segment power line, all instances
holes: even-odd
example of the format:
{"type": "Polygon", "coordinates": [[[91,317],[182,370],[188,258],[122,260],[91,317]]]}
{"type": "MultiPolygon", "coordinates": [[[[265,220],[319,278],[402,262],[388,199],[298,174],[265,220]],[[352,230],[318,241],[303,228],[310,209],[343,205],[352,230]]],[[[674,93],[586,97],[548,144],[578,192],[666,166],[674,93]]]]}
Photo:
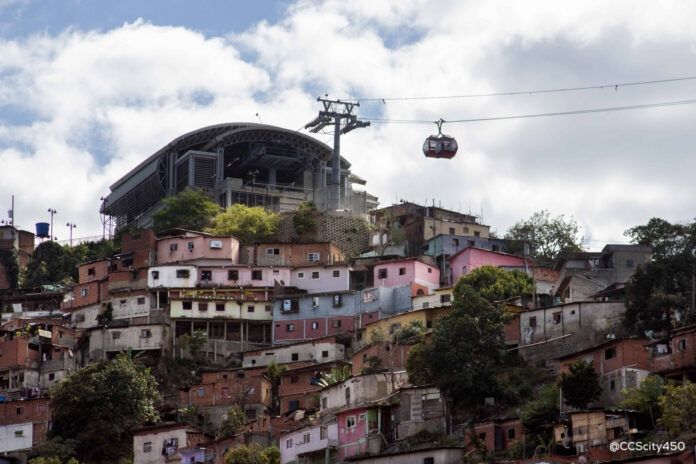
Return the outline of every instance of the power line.
{"type": "Polygon", "coordinates": [[[683,77],[657,80],[600,85],[562,88],[547,89],[524,91],[517,91],[460,95],[438,96],[393,97],[373,98],[358,98],[357,102],[380,101],[384,103],[388,101],[430,100],[447,99],[456,99],[501,96],[528,95],[550,93],[593,90],[611,88],[618,90],[619,87],[623,87],[667,83],[691,80],[696,80],[696,76],[687,76],[683,77]]]}
{"type": "MultiPolygon", "coordinates": [[[[573,115],[604,112],[621,111],[650,108],[672,106],[695,104],[696,99],[685,100],[634,105],[613,107],[598,108],[557,112],[517,115],[493,117],[449,120],[445,120],[446,123],[459,123],[480,122],[502,120],[547,117],[573,115]]],[[[404,124],[431,124],[436,121],[429,120],[384,119],[375,118],[364,118],[372,123],[379,124],[395,123],[404,124]]]]}

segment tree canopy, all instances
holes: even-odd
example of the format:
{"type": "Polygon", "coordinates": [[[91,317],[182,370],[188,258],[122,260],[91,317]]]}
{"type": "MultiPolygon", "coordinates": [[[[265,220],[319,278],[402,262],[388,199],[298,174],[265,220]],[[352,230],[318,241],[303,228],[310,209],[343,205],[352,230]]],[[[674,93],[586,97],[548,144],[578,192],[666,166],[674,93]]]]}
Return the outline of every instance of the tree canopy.
{"type": "Polygon", "coordinates": [[[159,418],[155,405],[160,399],[155,379],[144,365],[135,362],[126,354],[120,353],[111,361],[104,360],[87,366],[71,374],[52,391],[53,405],[53,424],[52,435],[61,437],[65,440],[76,440],[76,456],[80,461],[93,462],[117,462],[119,458],[126,456],[132,451],[132,432],[144,424],[156,422],[159,418]]]}
{"type": "Polygon", "coordinates": [[[569,372],[562,372],[559,384],[562,389],[563,399],[566,404],[577,409],[585,409],[590,402],[599,399],[602,390],[600,385],[598,376],[595,371],[592,363],[580,360],[569,363],[569,372]]]}
{"type": "MultiPolygon", "coordinates": [[[[255,443],[245,447],[245,445],[231,449],[224,457],[226,464],[270,464],[270,460],[269,457],[259,444],[255,443]]],[[[271,451],[269,452],[272,454],[275,452],[271,451]]]]}
{"type": "Polygon", "coordinates": [[[460,280],[453,290],[452,310],[450,314],[437,320],[434,329],[430,343],[416,345],[411,349],[407,361],[408,377],[417,383],[434,382],[451,404],[467,406],[474,408],[481,407],[485,397],[493,396],[498,389],[495,372],[502,363],[504,356],[504,327],[508,318],[506,311],[494,305],[486,299],[474,288],[460,280]]]}
{"type": "Polygon", "coordinates": [[[693,303],[692,281],[696,265],[694,253],[696,246],[696,222],[689,225],[672,224],[659,218],[653,218],[647,224],[635,227],[625,232],[635,243],[652,247],[653,251],[651,260],[638,268],[628,283],[626,293],[626,310],[623,323],[631,330],[641,334],[648,330],[655,332],[669,332],[678,321],[684,324],[694,322],[696,315],[691,308],[693,303]]]}
{"type": "Polygon", "coordinates": [[[666,385],[664,395],[659,398],[659,404],[663,411],[663,415],[657,422],[665,427],[673,437],[683,433],[696,432],[696,384],[687,381],[682,385],[666,385]]]}
{"type": "Polygon", "coordinates": [[[220,208],[209,196],[203,189],[196,189],[188,188],[172,197],[162,200],[164,207],[153,216],[155,231],[160,232],[174,228],[180,228],[198,231],[202,231],[210,225],[213,219],[219,212],[220,208]]]}
{"type": "Polygon", "coordinates": [[[280,216],[261,207],[250,207],[240,204],[236,204],[219,213],[214,217],[212,227],[207,228],[206,231],[213,234],[222,236],[231,235],[237,238],[244,243],[251,243],[265,240],[272,236],[276,231],[280,220],[280,216]]]}
{"type": "Polygon", "coordinates": [[[582,238],[578,236],[579,228],[576,220],[572,217],[567,220],[563,214],[552,218],[549,211],[543,210],[534,213],[529,219],[519,221],[508,230],[504,237],[510,241],[510,252],[522,254],[525,241],[529,247],[529,254],[533,257],[538,259],[540,263],[548,265],[553,262],[560,253],[566,251],[582,251],[582,238]]]}
{"type": "Polygon", "coordinates": [[[479,292],[481,296],[490,302],[497,301],[501,301],[516,296],[530,295],[534,292],[533,280],[530,276],[519,270],[507,271],[491,265],[486,265],[473,270],[467,275],[460,277],[459,282],[470,286],[479,292]]]}
{"type": "Polygon", "coordinates": [[[641,383],[638,387],[621,390],[625,398],[621,405],[627,409],[636,410],[649,417],[653,427],[656,425],[656,421],[661,415],[660,398],[664,393],[664,383],[659,375],[648,375],[641,383]]]}

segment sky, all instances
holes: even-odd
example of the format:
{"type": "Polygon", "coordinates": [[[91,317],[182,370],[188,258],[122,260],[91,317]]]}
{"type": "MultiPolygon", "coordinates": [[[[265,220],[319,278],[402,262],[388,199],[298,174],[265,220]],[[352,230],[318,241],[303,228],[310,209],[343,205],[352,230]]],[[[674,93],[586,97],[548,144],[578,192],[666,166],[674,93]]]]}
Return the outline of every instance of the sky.
{"type": "MultiPolygon", "coordinates": [[[[696,79],[617,87],[616,84],[696,77],[696,3],[669,1],[560,2],[552,1],[301,0],[240,2],[218,1],[168,1],[0,0],[0,218],[5,218],[15,195],[15,225],[28,230],[49,219],[48,208],[55,209],[54,236],[68,238],[68,222],[76,224],[75,237],[102,235],[99,202],[116,180],[175,137],[204,126],[226,122],[259,122],[297,130],[317,115],[319,95],[361,101],[356,113],[363,119],[426,121],[422,123],[374,123],[341,137],[341,151],[383,206],[404,200],[432,204],[478,215],[501,236],[512,225],[540,210],[577,219],[586,248],[596,250],[608,243],[627,243],[623,231],[657,216],[677,223],[693,221],[696,192],[693,122],[696,104],[575,115],[444,124],[442,131],[457,138],[460,150],[452,160],[425,159],[421,150],[423,140],[438,129],[429,121],[477,119],[691,100],[696,97],[696,79]],[[580,91],[537,93],[531,91],[603,85],[607,87],[580,91]],[[521,92],[517,95],[457,98],[414,98],[521,92]]],[[[316,138],[332,144],[332,135],[318,134],[316,138]]]]}

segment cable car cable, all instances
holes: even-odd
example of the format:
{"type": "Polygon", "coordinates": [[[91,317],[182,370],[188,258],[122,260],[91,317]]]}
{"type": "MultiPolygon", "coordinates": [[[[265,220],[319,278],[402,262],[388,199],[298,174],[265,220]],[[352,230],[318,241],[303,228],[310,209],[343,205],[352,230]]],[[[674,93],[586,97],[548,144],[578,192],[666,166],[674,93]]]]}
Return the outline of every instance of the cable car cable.
{"type": "Polygon", "coordinates": [[[384,103],[391,101],[428,100],[445,99],[455,99],[485,97],[502,96],[527,95],[549,93],[554,93],[574,91],[578,91],[595,90],[609,88],[613,88],[616,90],[621,87],[658,84],[692,80],[696,80],[696,76],[687,76],[684,77],[645,81],[598,85],[592,86],[586,86],[525,91],[516,91],[474,94],[455,95],[445,96],[426,96],[404,97],[363,98],[355,99],[359,102],[380,101],[384,103]]]}
{"type": "MultiPolygon", "coordinates": [[[[621,111],[660,107],[696,104],[696,99],[691,100],[685,100],[634,105],[613,107],[598,108],[557,112],[516,115],[493,117],[462,119],[448,119],[443,122],[450,123],[460,123],[479,122],[503,120],[531,118],[561,116],[604,112],[621,111]]],[[[384,119],[376,118],[361,118],[376,124],[386,124],[390,123],[403,124],[431,124],[435,121],[429,120],[384,119]]]]}

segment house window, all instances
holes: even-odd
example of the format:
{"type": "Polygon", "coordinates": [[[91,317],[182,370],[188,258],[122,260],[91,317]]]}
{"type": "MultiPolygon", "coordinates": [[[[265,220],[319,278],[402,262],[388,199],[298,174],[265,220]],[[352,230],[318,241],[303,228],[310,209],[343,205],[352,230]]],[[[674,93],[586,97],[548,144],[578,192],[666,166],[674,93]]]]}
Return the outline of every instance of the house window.
{"type": "Polygon", "coordinates": [[[265,305],[265,312],[270,313],[272,310],[272,306],[270,305],[265,305]]]}
{"type": "Polygon", "coordinates": [[[342,295],[340,294],[335,294],[337,295],[333,295],[333,307],[341,307],[342,305],[342,295]]]}
{"type": "Polygon", "coordinates": [[[328,399],[329,398],[325,397],[323,398],[322,399],[322,409],[326,409],[328,406],[328,399]]]}
{"type": "Polygon", "coordinates": [[[55,373],[50,373],[48,377],[49,381],[51,381],[55,380],[55,373]]]}
{"type": "Polygon", "coordinates": [[[554,324],[558,324],[561,323],[562,312],[554,312],[553,315],[553,322],[554,324]]]}
{"type": "Polygon", "coordinates": [[[308,253],[307,258],[308,262],[319,262],[320,260],[320,253],[308,253]]]}
{"type": "Polygon", "coordinates": [[[176,273],[176,277],[179,278],[188,278],[190,275],[190,271],[187,269],[177,269],[176,273]]]}
{"type": "Polygon", "coordinates": [[[223,303],[216,303],[216,311],[219,312],[225,311],[225,304],[223,303]]]}
{"type": "Polygon", "coordinates": [[[152,271],[152,279],[155,280],[159,279],[159,271],[152,271]]]}
{"type": "Polygon", "coordinates": [[[613,358],[616,357],[617,353],[616,347],[611,347],[613,348],[606,349],[605,352],[605,360],[608,360],[613,358]]]}
{"type": "Polygon", "coordinates": [[[304,272],[298,272],[297,274],[297,278],[300,279],[304,279],[304,272]]]}
{"type": "Polygon", "coordinates": [[[329,356],[329,352],[327,350],[323,350],[325,351],[322,351],[322,358],[327,358],[329,356]]]}
{"type": "Polygon", "coordinates": [[[440,295],[440,303],[449,303],[451,300],[451,295],[449,294],[442,294],[444,295],[440,295]]]}
{"type": "Polygon", "coordinates": [[[278,276],[279,274],[279,270],[273,270],[273,272],[272,272],[274,276],[278,276]]]}
{"type": "Polygon", "coordinates": [[[184,301],[183,300],[182,305],[183,310],[191,310],[192,308],[192,302],[190,301],[184,301]]]}
{"type": "Polygon", "coordinates": [[[468,247],[475,247],[475,241],[473,240],[469,240],[468,243],[468,247]]]}
{"type": "Polygon", "coordinates": [[[537,318],[534,316],[529,318],[529,327],[533,327],[531,328],[537,327],[537,318]]]}
{"type": "Polygon", "coordinates": [[[455,229],[454,227],[450,227],[449,229],[449,233],[450,235],[454,235],[455,233],[455,229]]]}
{"type": "Polygon", "coordinates": [[[404,267],[400,267],[399,269],[399,273],[400,277],[401,275],[405,275],[406,273],[406,268],[404,267]]]}
{"type": "Polygon", "coordinates": [[[199,388],[197,391],[197,396],[200,397],[205,397],[206,395],[206,389],[204,388],[199,388]]]}
{"type": "Polygon", "coordinates": [[[140,334],[140,338],[150,338],[152,337],[152,333],[150,329],[142,329],[140,334]]]}
{"type": "Polygon", "coordinates": [[[507,435],[508,439],[514,439],[515,437],[515,429],[508,429],[507,435]]]}
{"type": "Polygon", "coordinates": [[[497,245],[492,245],[492,251],[499,251],[499,246],[497,245]]]}
{"type": "Polygon", "coordinates": [[[138,297],[137,300],[137,304],[139,305],[143,305],[147,302],[146,301],[145,297],[138,297]]]}
{"type": "Polygon", "coordinates": [[[198,311],[201,312],[206,312],[208,309],[208,304],[206,303],[198,303],[198,311]]]}
{"type": "Polygon", "coordinates": [[[255,306],[251,305],[249,306],[248,307],[248,313],[252,313],[255,312],[255,306]]]}
{"type": "Polygon", "coordinates": [[[239,271],[237,270],[228,270],[228,280],[235,280],[233,281],[239,280],[239,271]]]}
{"type": "Polygon", "coordinates": [[[175,251],[179,250],[178,249],[178,244],[176,243],[172,243],[174,244],[170,244],[170,252],[175,251]]]}
{"type": "Polygon", "coordinates": [[[313,297],[312,298],[312,307],[318,307],[319,305],[319,297],[315,297],[317,296],[313,297]]]}
{"type": "Polygon", "coordinates": [[[386,268],[382,268],[378,270],[378,278],[381,279],[386,279],[387,277],[387,270],[386,268]]]}
{"type": "Polygon", "coordinates": [[[687,340],[685,339],[679,339],[677,343],[678,349],[681,351],[686,351],[687,347],[687,340]]]}
{"type": "Polygon", "coordinates": [[[615,380],[611,380],[610,383],[610,390],[613,391],[615,390],[615,380]]]}
{"type": "Polygon", "coordinates": [[[311,328],[314,330],[317,330],[318,328],[318,322],[312,322],[311,328]]]}
{"type": "Polygon", "coordinates": [[[428,273],[432,273],[432,268],[428,268],[427,271],[428,269],[428,273]]]}
{"type": "Polygon", "coordinates": [[[459,239],[455,239],[457,238],[453,239],[452,240],[452,246],[456,246],[455,247],[459,246],[459,239]]]}
{"type": "Polygon", "coordinates": [[[16,410],[16,415],[23,415],[24,411],[24,407],[17,407],[16,410]]]}
{"type": "Polygon", "coordinates": [[[212,270],[202,270],[201,273],[201,280],[205,281],[209,281],[212,280],[212,270]]]}
{"type": "Polygon", "coordinates": [[[288,439],[287,441],[286,439],[286,449],[288,449],[292,448],[293,444],[293,440],[292,439],[288,439]]]}
{"type": "Polygon", "coordinates": [[[280,253],[280,252],[279,248],[266,248],[266,254],[269,255],[279,255],[280,253]]]}
{"type": "Polygon", "coordinates": [[[401,326],[401,323],[392,323],[390,326],[389,334],[393,334],[399,330],[400,330],[401,326]]]}
{"type": "Polygon", "coordinates": [[[486,438],[486,433],[484,432],[480,433],[479,434],[479,439],[481,440],[485,440],[486,438]]]}
{"type": "MultiPolygon", "coordinates": [[[[352,415],[347,417],[346,418],[346,428],[354,428],[356,425],[356,416],[352,415]]],[[[347,394],[347,397],[349,397],[349,390],[346,390],[347,394]]]]}
{"type": "Polygon", "coordinates": [[[189,244],[187,245],[189,250],[193,250],[194,248],[194,243],[195,242],[191,241],[187,243],[189,244]]]}
{"type": "Polygon", "coordinates": [[[82,297],[86,297],[88,294],[88,290],[87,288],[83,288],[82,290],[81,288],[81,295],[82,297]]]}
{"type": "Polygon", "coordinates": [[[308,433],[303,435],[303,443],[310,443],[311,437],[312,436],[308,433]]]}
{"type": "Polygon", "coordinates": [[[476,237],[480,237],[480,232],[478,231],[474,231],[474,236],[476,237]]]}
{"type": "Polygon", "coordinates": [[[88,268],[87,273],[87,275],[95,275],[95,269],[93,266],[92,268],[88,268]]]}
{"type": "Polygon", "coordinates": [[[143,452],[146,453],[150,453],[152,448],[152,442],[145,442],[143,445],[143,452]]]}
{"type": "Polygon", "coordinates": [[[423,464],[435,464],[435,462],[434,457],[427,457],[423,458],[423,464]]]}
{"type": "Polygon", "coordinates": [[[14,433],[14,435],[16,438],[23,437],[23,430],[16,430],[14,433]]]}
{"type": "Polygon", "coordinates": [[[633,266],[633,260],[627,260],[626,263],[626,267],[632,268],[633,266]]]}
{"type": "Polygon", "coordinates": [[[298,361],[299,359],[299,354],[297,353],[291,353],[291,357],[292,361],[298,361]]]}
{"type": "Polygon", "coordinates": [[[252,273],[252,280],[262,280],[262,270],[253,270],[252,273]]]}
{"type": "Polygon", "coordinates": [[[328,427],[324,425],[320,427],[320,440],[324,440],[328,438],[328,427]]]}
{"type": "Polygon", "coordinates": [[[287,325],[286,326],[286,332],[294,332],[294,324],[289,324],[287,325]]]}
{"type": "Polygon", "coordinates": [[[115,340],[120,339],[120,332],[112,332],[112,340],[115,340]]]}
{"type": "Polygon", "coordinates": [[[341,326],[341,320],[333,320],[332,323],[332,327],[335,328],[340,328],[341,326]]]}
{"type": "Polygon", "coordinates": [[[334,278],[336,278],[340,277],[340,270],[333,270],[332,274],[334,278]]]}
{"type": "Polygon", "coordinates": [[[320,277],[320,272],[318,271],[313,271],[311,274],[311,278],[314,279],[319,279],[320,277]]]}
{"type": "Polygon", "coordinates": [[[463,266],[462,269],[462,275],[466,275],[467,273],[467,266],[463,266]]]}

